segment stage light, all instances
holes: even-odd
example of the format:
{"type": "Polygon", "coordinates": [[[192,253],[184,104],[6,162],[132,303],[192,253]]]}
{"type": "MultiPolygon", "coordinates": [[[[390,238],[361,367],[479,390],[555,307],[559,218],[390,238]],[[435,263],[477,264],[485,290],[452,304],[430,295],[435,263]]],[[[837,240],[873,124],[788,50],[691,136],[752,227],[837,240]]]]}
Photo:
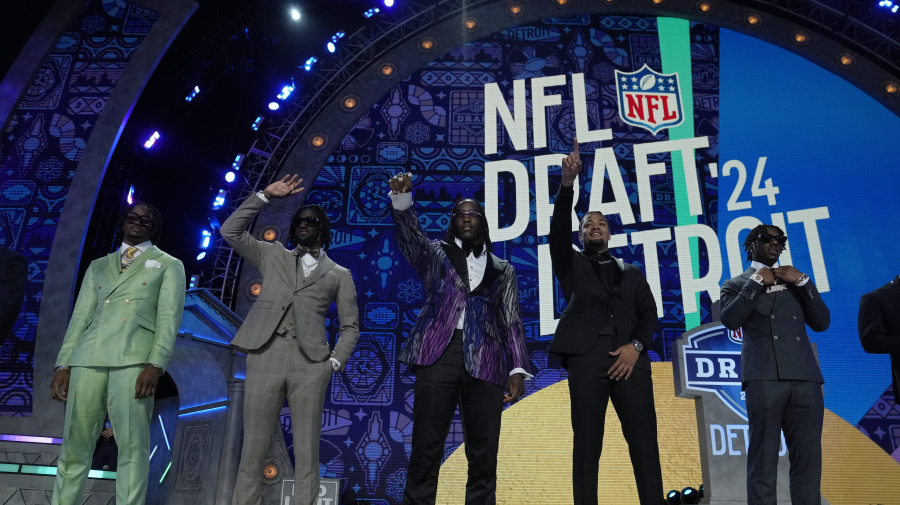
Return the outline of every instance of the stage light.
{"type": "Polygon", "coordinates": [[[249,287],[249,292],[250,296],[254,298],[258,297],[261,292],[262,287],[262,283],[261,281],[257,281],[252,283],[249,287]]]}
{"type": "Polygon", "coordinates": [[[314,150],[318,150],[323,148],[326,144],[327,140],[324,134],[318,133],[320,134],[316,134],[310,138],[309,143],[310,147],[314,150]]]}
{"type": "Polygon", "coordinates": [[[838,56],[838,61],[843,67],[848,68],[852,68],[855,64],[855,60],[853,56],[848,53],[843,53],[838,56]]]}
{"type": "Polygon", "coordinates": [[[661,5],[665,3],[665,0],[649,0],[651,4],[657,6],[661,5]]]}
{"type": "Polygon", "coordinates": [[[336,50],[336,45],[339,40],[345,36],[345,33],[342,29],[332,36],[326,47],[330,53],[334,53],[336,50]]]}
{"type": "Polygon", "coordinates": [[[520,4],[516,3],[512,3],[514,4],[510,4],[507,8],[507,12],[512,16],[520,16],[523,12],[523,8],[520,4]]]}
{"type": "Polygon", "coordinates": [[[301,20],[301,12],[296,8],[292,8],[290,11],[290,15],[292,20],[296,22],[301,20]]]}
{"type": "Polygon", "coordinates": [[[744,16],[744,22],[750,26],[755,27],[761,24],[762,19],[758,14],[750,13],[744,16]]]}
{"type": "Polygon", "coordinates": [[[681,494],[676,490],[670,490],[666,495],[666,501],[667,505],[681,505],[681,494]]]}
{"type": "Polygon", "coordinates": [[[217,194],[215,198],[212,206],[213,210],[217,210],[223,206],[225,202],[225,193],[224,189],[220,189],[217,194]]]}
{"type": "Polygon", "coordinates": [[[197,255],[196,260],[199,261],[205,258],[207,254],[207,252],[206,251],[202,251],[197,255]]]}
{"type": "Polygon", "coordinates": [[[240,153],[236,155],[234,160],[232,164],[232,169],[235,170],[239,170],[245,158],[244,154],[240,153]]]}
{"type": "Polygon", "coordinates": [[[293,85],[285,85],[277,96],[278,99],[283,100],[287,99],[295,88],[294,87],[293,85]]]}
{"type": "Polygon", "coordinates": [[[700,497],[698,491],[691,487],[685,487],[681,493],[681,503],[687,505],[700,504],[700,497]]]}
{"type": "Polygon", "coordinates": [[[379,76],[383,78],[389,78],[393,76],[396,72],[396,66],[390,63],[384,63],[379,69],[379,76]]]}
{"type": "Polygon", "coordinates": [[[228,171],[227,173],[226,171],[224,178],[228,183],[232,183],[234,182],[236,178],[236,174],[232,171],[228,171]]]}
{"type": "Polygon", "coordinates": [[[200,248],[203,249],[207,249],[209,245],[211,238],[211,232],[208,230],[202,230],[201,237],[201,243],[200,248]]]}
{"type": "Polygon", "coordinates": [[[306,71],[310,71],[313,65],[318,61],[317,57],[313,56],[312,56],[304,63],[303,67],[306,71]]]}
{"type": "Polygon", "coordinates": [[[254,121],[251,126],[251,127],[254,131],[258,131],[260,125],[263,119],[263,117],[262,116],[258,116],[254,121]]]}
{"type": "Polygon", "coordinates": [[[160,135],[158,131],[155,131],[150,137],[150,138],[142,144],[145,149],[149,149],[153,147],[158,139],[160,138],[160,135]]]}
{"type": "Polygon", "coordinates": [[[277,104],[279,103],[273,101],[269,103],[268,108],[273,111],[275,111],[279,109],[280,108],[280,104],[277,104]]]}
{"type": "Polygon", "coordinates": [[[882,89],[887,95],[892,96],[896,96],[900,91],[900,85],[893,81],[887,81],[882,84],[882,89]]]}
{"type": "Polygon", "coordinates": [[[364,17],[366,18],[370,18],[379,13],[380,9],[376,7],[374,7],[364,12],[364,17]]]}
{"type": "Polygon", "coordinates": [[[344,97],[341,101],[341,107],[346,111],[351,111],[356,109],[359,105],[359,99],[353,95],[344,97]]]}
{"type": "Polygon", "coordinates": [[[713,5],[711,2],[707,1],[701,1],[696,4],[697,9],[701,12],[704,13],[711,13],[713,10],[713,5]]]}
{"type": "Polygon", "coordinates": [[[197,86],[195,86],[192,91],[185,99],[187,102],[191,102],[199,93],[201,89],[197,86]]]}
{"type": "Polygon", "coordinates": [[[135,189],[133,185],[130,185],[130,187],[126,197],[126,200],[128,204],[133,204],[134,202],[134,197],[135,189]]]}
{"type": "Polygon", "coordinates": [[[384,0],[384,3],[385,7],[393,7],[394,3],[394,0],[384,0]]]}
{"type": "Polygon", "coordinates": [[[805,32],[799,31],[795,31],[791,37],[793,42],[798,45],[805,45],[809,43],[809,38],[805,32]]]}
{"type": "Polygon", "coordinates": [[[892,0],[881,0],[878,4],[878,6],[888,9],[892,13],[897,13],[900,8],[900,3],[893,2],[892,0]]]}
{"type": "Polygon", "coordinates": [[[567,4],[569,2],[566,0],[555,0],[555,3],[559,6],[563,6],[567,4]]]}
{"type": "MultiPolygon", "coordinates": [[[[188,289],[198,289],[200,282],[200,275],[196,274],[190,276],[189,281],[188,289]]],[[[201,252],[198,256],[198,260],[205,257],[205,252],[201,252]]],[[[150,458],[152,461],[153,452],[150,458]]]]}
{"type": "Polygon", "coordinates": [[[418,46],[420,50],[425,52],[429,52],[435,49],[436,45],[436,41],[431,38],[424,38],[419,41],[418,46]]]}
{"type": "Polygon", "coordinates": [[[478,26],[479,24],[477,19],[473,18],[468,18],[464,20],[463,25],[466,30],[471,31],[475,30],[478,26]]]}

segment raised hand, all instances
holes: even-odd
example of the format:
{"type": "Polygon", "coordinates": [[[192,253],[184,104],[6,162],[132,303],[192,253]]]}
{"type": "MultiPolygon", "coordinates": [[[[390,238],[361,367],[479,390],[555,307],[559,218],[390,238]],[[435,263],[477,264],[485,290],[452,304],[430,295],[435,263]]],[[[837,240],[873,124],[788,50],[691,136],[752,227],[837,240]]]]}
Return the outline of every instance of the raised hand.
{"type": "Polygon", "coordinates": [[[770,285],[775,283],[776,276],[775,271],[769,268],[760,268],[757,272],[762,278],[765,285],[770,285]]]}
{"type": "Polygon", "coordinates": [[[410,192],[412,189],[412,181],[413,175],[408,172],[406,173],[400,173],[391,178],[388,182],[391,189],[395,194],[406,193],[410,192]]]}
{"type": "Polygon", "coordinates": [[[583,167],[577,147],[578,143],[576,137],[574,140],[574,150],[567,157],[563,159],[562,166],[562,185],[568,187],[572,186],[579,173],[581,172],[583,167]]]}
{"type": "Polygon", "coordinates": [[[783,266],[779,266],[773,270],[774,276],[781,279],[787,283],[791,284],[795,284],[800,280],[803,275],[802,273],[792,266],[788,265],[783,266]]]}
{"type": "Polygon", "coordinates": [[[280,198],[296,194],[305,189],[302,185],[303,179],[299,178],[297,174],[293,175],[286,175],[281,180],[274,182],[266,187],[264,191],[264,196],[269,199],[274,198],[280,198]]]}

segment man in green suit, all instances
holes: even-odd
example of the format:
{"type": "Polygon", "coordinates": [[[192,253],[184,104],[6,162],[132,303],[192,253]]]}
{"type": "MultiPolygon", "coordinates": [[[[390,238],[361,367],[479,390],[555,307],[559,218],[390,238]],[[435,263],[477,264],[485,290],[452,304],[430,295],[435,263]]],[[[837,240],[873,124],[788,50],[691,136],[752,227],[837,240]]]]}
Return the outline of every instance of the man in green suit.
{"type": "Polygon", "coordinates": [[[70,322],[56,362],[56,370],[50,389],[53,398],[67,403],[63,439],[58,462],[52,505],[80,504],[95,445],[107,412],[115,432],[119,450],[116,489],[116,504],[141,505],[145,500],[149,467],[149,426],[153,408],[153,398],[158,381],[169,361],[181,320],[185,298],[185,276],[182,262],[155,247],[161,228],[161,216],[154,206],[140,201],[126,207],[118,223],[123,242],[117,251],[92,262],[83,279],[70,322]]]}

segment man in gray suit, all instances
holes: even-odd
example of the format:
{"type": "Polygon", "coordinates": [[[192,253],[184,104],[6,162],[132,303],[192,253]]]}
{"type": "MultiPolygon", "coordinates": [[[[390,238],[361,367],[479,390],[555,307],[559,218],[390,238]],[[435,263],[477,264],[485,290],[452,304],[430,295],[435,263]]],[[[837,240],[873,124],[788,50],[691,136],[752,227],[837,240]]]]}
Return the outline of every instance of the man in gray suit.
{"type": "Polygon", "coordinates": [[[821,504],[821,442],[824,413],[822,386],[824,382],[816,357],[806,331],[806,326],[817,332],[825,331],[830,326],[830,313],[810,278],[791,266],[775,266],[787,241],[784,232],[776,226],[760,225],[751,231],[744,243],[750,267],[740,275],[725,282],[721,290],[721,318],[723,325],[732,330],[743,329],[743,341],[741,359],[742,384],[745,394],[749,425],[749,439],[747,471],[748,505],[774,505],[776,501],[776,479],[779,448],[783,429],[789,453],[791,502],[795,505],[821,504]]]}
{"type": "Polygon", "coordinates": [[[245,230],[255,216],[270,200],[296,194],[303,190],[301,179],[295,175],[285,177],[245,201],[221,226],[221,235],[239,255],[258,269],[263,275],[263,289],[231,344],[247,353],[244,404],[244,435],[241,459],[233,499],[233,505],[261,504],[261,477],[271,435],[286,395],[291,412],[295,461],[294,505],[315,505],[319,488],[319,448],[322,412],[326,392],[332,373],[343,369],[359,337],[356,289],[349,270],[337,265],[326,254],[331,239],[330,222],[323,208],[313,205],[303,206],[293,215],[289,237],[297,247],[289,251],[281,243],[256,240],[245,230]],[[340,327],[340,338],[333,351],[329,346],[325,325],[326,312],[334,301],[337,305],[340,327]]]}

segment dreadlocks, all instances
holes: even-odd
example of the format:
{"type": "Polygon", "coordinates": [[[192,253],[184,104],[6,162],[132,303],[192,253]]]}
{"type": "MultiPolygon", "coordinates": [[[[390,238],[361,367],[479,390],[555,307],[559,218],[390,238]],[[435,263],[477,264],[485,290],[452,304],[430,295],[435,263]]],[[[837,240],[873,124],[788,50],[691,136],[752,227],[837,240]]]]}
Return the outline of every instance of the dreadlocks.
{"type": "MultiPolygon", "coordinates": [[[[769,228],[777,229],[780,235],[784,235],[785,233],[780,227],[772,225],[761,224],[753,228],[743,243],[743,247],[747,254],[746,258],[748,262],[752,260],[752,245],[757,242],[760,236],[767,233],[769,228]]],[[[782,251],[786,249],[785,245],[782,246],[782,251]]]]}
{"type": "Polygon", "coordinates": [[[296,230],[298,226],[298,219],[303,211],[307,209],[312,209],[320,221],[319,228],[319,239],[324,250],[328,249],[331,242],[332,234],[330,226],[330,221],[324,207],[312,204],[308,204],[300,207],[295,213],[291,221],[290,236],[291,242],[295,247],[298,243],[298,239],[296,235],[296,230]]]}
{"type": "Polygon", "coordinates": [[[151,243],[156,245],[159,239],[161,232],[162,219],[159,211],[154,205],[141,201],[137,201],[126,206],[121,213],[118,219],[116,235],[116,243],[121,242],[124,233],[123,228],[126,222],[128,215],[139,205],[145,206],[150,212],[150,216],[153,220],[152,229],[152,234],[150,238],[151,243]]]}
{"type": "Polygon", "coordinates": [[[464,202],[472,202],[476,207],[478,211],[481,215],[479,231],[479,236],[483,241],[485,249],[489,252],[493,251],[491,241],[489,235],[489,230],[484,208],[476,201],[470,198],[462,198],[455,203],[451,211],[451,217],[449,226],[444,241],[450,243],[454,243],[456,236],[456,232],[452,215],[460,204],[464,202]]]}

